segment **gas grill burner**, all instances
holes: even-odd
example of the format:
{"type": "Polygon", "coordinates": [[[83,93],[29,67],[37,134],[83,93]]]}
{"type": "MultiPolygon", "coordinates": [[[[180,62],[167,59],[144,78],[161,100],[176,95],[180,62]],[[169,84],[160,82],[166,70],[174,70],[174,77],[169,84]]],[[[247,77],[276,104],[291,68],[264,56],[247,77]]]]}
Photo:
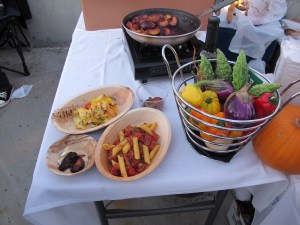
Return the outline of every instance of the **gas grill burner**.
{"type": "MultiPolygon", "coordinates": [[[[162,47],[155,46],[142,44],[138,42],[133,39],[123,30],[123,39],[127,53],[129,57],[135,80],[140,80],[144,82],[151,78],[158,77],[164,77],[168,76],[166,66],[163,60],[161,55],[162,47]]],[[[189,41],[177,46],[173,46],[177,53],[179,58],[182,65],[189,62],[193,61],[194,52],[196,49],[196,55],[198,55],[202,48],[203,50],[204,43],[195,37],[189,41]]],[[[172,52],[168,48],[166,51],[166,56],[169,61],[172,73],[174,73],[178,67],[174,56],[172,52]]],[[[186,68],[183,72],[190,72],[192,66],[186,68]]]]}

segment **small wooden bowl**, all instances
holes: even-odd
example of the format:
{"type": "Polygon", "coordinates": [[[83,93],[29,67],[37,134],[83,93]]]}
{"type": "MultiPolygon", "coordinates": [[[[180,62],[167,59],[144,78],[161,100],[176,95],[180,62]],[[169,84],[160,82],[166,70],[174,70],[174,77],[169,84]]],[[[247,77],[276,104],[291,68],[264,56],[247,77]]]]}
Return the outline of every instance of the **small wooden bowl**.
{"type": "Polygon", "coordinates": [[[89,169],[94,165],[95,159],[94,155],[97,142],[95,139],[87,135],[68,135],[63,138],[57,141],[50,146],[47,152],[46,159],[47,165],[50,170],[55,173],[61,175],[67,176],[71,176],[83,173],[89,169]],[[62,171],[61,172],[58,168],[59,166],[58,161],[61,155],[67,146],[74,152],[78,152],[77,153],[81,152],[85,154],[88,158],[88,162],[86,166],[81,170],[75,173],[70,173],[62,171]]]}
{"type": "Polygon", "coordinates": [[[157,109],[150,108],[144,107],[146,108],[139,108],[131,110],[125,115],[121,119],[107,127],[98,142],[95,152],[95,158],[96,166],[102,175],[110,179],[120,181],[131,181],[136,180],[145,176],[155,169],[163,159],[169,147],[171,140],[172,132],[170,123],[168,119],[164,114],[164,113],[157,109]],[[152,160],[148,168],[141,173],[134,176],[126,177],[121,177],[112,175],[109,171],[108,165],[107,152],[102,149],[103,143],[113,143],[118,137],[118,133],[129,125],[136,126],[140,125],[144,123],[149,123],[152,122],[157,122],[157,127],[154,131],[160,136],[159,140],[160,148],[152,160]]]}
{"type": "Polygon", "coordinates": [[[131,107],[134,101],[134,95],[133,91],[129,88],[124,86],[102,86],[102,87],[90,90],[86,92],[82,93],[75,97],[71,99],[65,103],[53,112],[51,119],[52,123],[56,129],[65,133],[70,134],[79,134],[91,132],[102,128],[112,123],[117,120],[125,114],[131,107]],[[118,106],[118,115],[107,122],[98,126],[92,127],[85,129],[76,129],[73,122],[73,118],[72,114],[75,109],[79,107],[84,107],[85,104],[90,101],[94,98],[101,95],[104,94],[107,96],[111,96],[115,98],[118,106]]]}

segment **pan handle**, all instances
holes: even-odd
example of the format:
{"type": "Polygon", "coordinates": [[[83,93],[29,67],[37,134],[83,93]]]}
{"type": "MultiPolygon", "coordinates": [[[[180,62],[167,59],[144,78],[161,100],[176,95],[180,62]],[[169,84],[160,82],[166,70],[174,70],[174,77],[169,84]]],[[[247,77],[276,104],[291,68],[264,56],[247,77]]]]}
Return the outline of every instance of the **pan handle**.
{"type": "Polygon", "coordinates": [[[202,17],[210,13],[215,12],[225,7],[226,6],[231,4],[232,3],[238,1],[236,0],[226,0],[224,1],[223,1],[213,6],[197,15],[195,16],[200,17],[202,17]]]}

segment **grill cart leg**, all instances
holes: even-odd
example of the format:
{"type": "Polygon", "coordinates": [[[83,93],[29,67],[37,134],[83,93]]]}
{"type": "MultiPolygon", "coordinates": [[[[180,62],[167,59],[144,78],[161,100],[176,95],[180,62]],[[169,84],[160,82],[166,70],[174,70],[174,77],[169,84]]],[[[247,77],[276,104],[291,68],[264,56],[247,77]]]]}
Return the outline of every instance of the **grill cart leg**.
{"type": "Polygon", "coordinates": [[[96,200],[95,205],[97,209],[98,214],[100,219],[101,225],[109,225],[108,219],[106,215],[106,209],[104,205],[104,202],[102,201],[97,201],[96,200]]]}
{"type": "Polygon", "coordinates": [[[108,219],[125,218],[131,217],[150,216],[168,214],[173,214],[205,210],[211,210],[206,220],[205,225],[212,225],[226,196],[228,191],[224,190],[225,191],[218,191],[217,195],[214,200],[209,200],[186,205],[173,207],[169,208],[145,209],[107,209],[104,205],[103,201],[99,201],[95,202],[99,217],[100,217],[101,225],[109,225],[108,219]]]}
{"type": "Polygon", "coordinates": [[[206,221],[205,225],[212,225],[216,217],[227,194],[228,190],[221,190],[223,191],[218,191],[215,201],[216,201],[215,204],[215,208],[211,209],[207,218],[206,221]]]}

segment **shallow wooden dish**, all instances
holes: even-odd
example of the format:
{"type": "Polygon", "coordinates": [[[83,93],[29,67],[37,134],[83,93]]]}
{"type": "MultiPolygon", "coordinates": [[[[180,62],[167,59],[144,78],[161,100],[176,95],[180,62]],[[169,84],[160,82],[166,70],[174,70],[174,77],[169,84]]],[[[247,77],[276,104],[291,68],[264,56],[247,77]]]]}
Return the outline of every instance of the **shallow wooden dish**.
{"type": "Polygon", "coordinates": [[[119,120],[115,123],[108,126],[100,138],[97,145],[95,152],[95,161],[97,169],[99,170],[101,174],[110,179],[120,181],[131,181],[136,180],[145,176],[155,169],[163,159],[169,147],[171,140],[172,135],[171,126],[169,121],[167,117],[160,110],[146,107],[131,110],[119,120]],[[108,169],[108,165],[107,152],[101,148],[104,143],[111,143],[118,138],[118,133],[123,129],[129,125],[137,126],[143,123],[155,122],[154,121],[158,123],[157,127],[155,131],[160,137],[158,143],[160,144],[160,148],[151,162],[148,168],[141,173],[134,176],[128,177],[121,177],[115,176],[110,173],[108,169]]]}
{"type": "Polygon", "coordinates": [[[103,86],[98,88],[90,90],[86,92],[82,93],[75,97],[71,99],[65,103],[53,112],[51,119],[52,123],[56,129],[65,133],[70,134],[79,134],[91,132],[102,128],[112,123],[117,120],[125,114],[131,107],[134,101],[134,95],[133,91],[129,88],[124,86],[103,86]],[[114,97],[118,105],[118,115],[107,122],[98,126],[85,129],[78,129],[74,127],[73,121],[72,110],[78,107],[84,107],[85,103],[102,94],[106,94],[105,95],[114,97]],[[67,116],[59,116],[63,114],[67,116]]]}
{"type": "Polygon", "coordinates": [[[71,176],[83,173],[84,172],[91,168],[94,164],[95,160],[95,150],[97,143],[97,141],[93,138],[87,135],[68,135],[63,138],[57,141],[50,146],[47,152],[46,159],[47,165],[50,170],[55,173],[61,175],[67,176],[71,176]],[[61,172],[58,168],[59,166],[58,161],[62,153],[67,146],[69,146],[72,151],[75,152],[82,152],[87,155],[88,159],[88,162],[86,166],[81,170],[75,173],[70,173],[62,171],[61,172]]]}

